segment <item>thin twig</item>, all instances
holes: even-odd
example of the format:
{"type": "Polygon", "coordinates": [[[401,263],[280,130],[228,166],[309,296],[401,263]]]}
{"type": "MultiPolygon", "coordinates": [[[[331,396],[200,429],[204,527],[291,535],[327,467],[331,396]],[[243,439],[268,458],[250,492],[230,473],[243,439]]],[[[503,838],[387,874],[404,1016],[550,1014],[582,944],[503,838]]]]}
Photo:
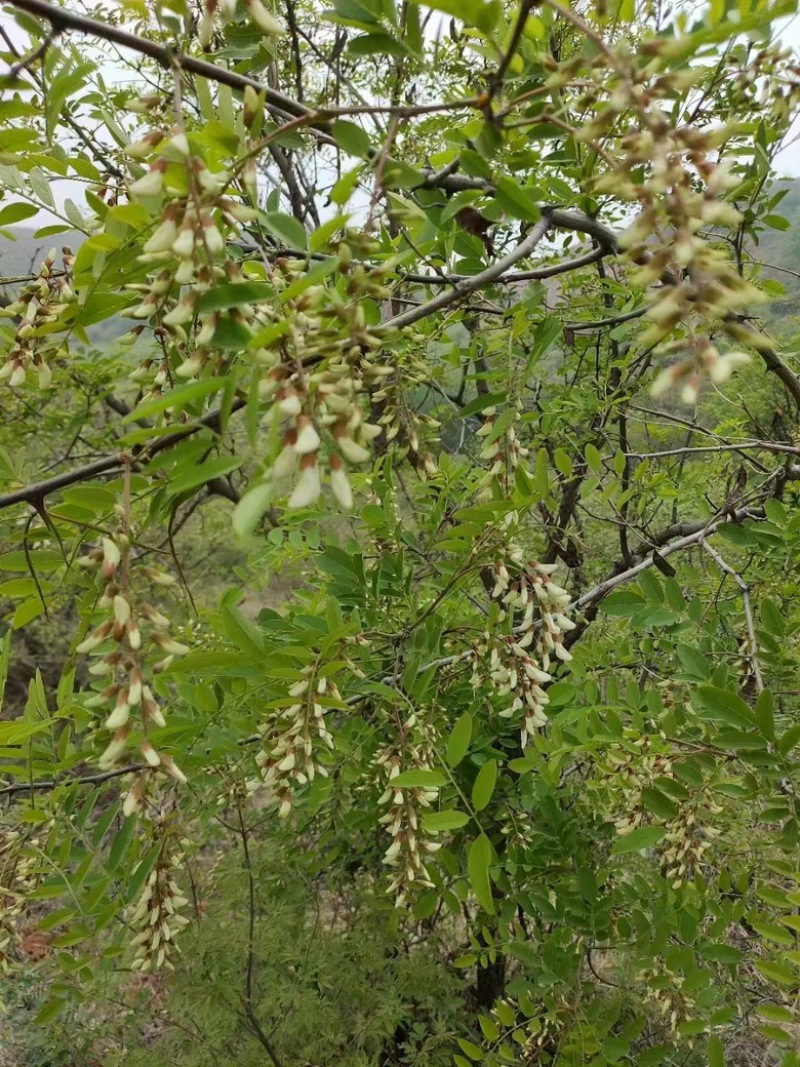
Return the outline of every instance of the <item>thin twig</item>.
{"type": "Polygon", "coordinates": [[[241,803],[237,803],[237,809],[245,868],[248,882],[248,904],[249,908],[248,925],[248,937],[244,1000],[245,1014],[254,1035],[267,1053],[275,1067],[283,1067],[282,1062],[268,1036],[264,1032],[255,1012],[254,1000],[255,994],[255,961],[256,894],[255,879],[249,847],[249,839],[241,808],[241,803]]]}
{"type": "Polygon", "coordinates": [[[750,649],[750,660],[753,670],[753,676],[757,691],[762,692],[765,688],[758,655],[758,644],[756,635],[750,595],[750,586],[734,568],[727,563],[718,551],[701,538],[699,545],[714,560],[723,572],[731,576],[741,592],[750,649]]]}

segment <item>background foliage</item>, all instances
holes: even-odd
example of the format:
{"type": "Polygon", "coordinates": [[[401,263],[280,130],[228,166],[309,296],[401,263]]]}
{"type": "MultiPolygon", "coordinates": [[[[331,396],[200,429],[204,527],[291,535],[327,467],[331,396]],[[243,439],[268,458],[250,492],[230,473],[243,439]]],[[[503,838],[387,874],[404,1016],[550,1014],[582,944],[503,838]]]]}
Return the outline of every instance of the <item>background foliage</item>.
{"type": "Polygon", "coordinates": [[[795,119],[799,69],[777,41],[776,24],[795,10],[786,0],[682,4],[352,0],[289,0],[273,9],[259,0],[127,0],[115,7],[7,0],[0,32],[0,254],[2,262],[0,488],[3,713],[0,722],[0,958],[4,971],[0,1064],[44,1064],[503,1065],[798,1065],[800,950],[797,497],[796,184],[779,178],[773,162],[795,119]]]}

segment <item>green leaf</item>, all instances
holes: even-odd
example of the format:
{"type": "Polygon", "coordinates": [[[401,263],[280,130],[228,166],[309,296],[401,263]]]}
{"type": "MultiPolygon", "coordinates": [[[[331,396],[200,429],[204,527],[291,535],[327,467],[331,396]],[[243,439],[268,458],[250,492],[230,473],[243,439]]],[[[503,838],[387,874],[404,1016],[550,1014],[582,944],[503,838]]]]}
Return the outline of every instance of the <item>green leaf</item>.
{"type": "Polygon", "coordinates": [[[406,771],[389,780],[389,785],[393,788],[416,788],[429,789],[441,787],[447,783],[447,777],[440,771],[419,769],[406,771]]]}
{"type": "Polygon", "coordinates": [[[425,830],[432,832],[446,831],[459,829],[468,823],[469,817],[466,813],[454,810],[448,810],[444,811],[429,813],[423,817],[423,826],[425,830]]]}
{"type": "Polygon", "coordinates": [[[371,33],[351,38],[347,47],[348,54],[352,56],[360,56],[378,54],[383,54],[399,56],[409,55],[409,50],[404,43],[387,34],[381,33],[371,33]]]}
{"type": "Polygon", "coordinates": [[[265,282],[240,282],[231,284],[216,285],[200,295],[196,308],[198,313],[203,314],[216,310],[227,309],[245,304],[273,303],[276,298],[277,294],[273,286],[265,282]]]}
{"type": "Polygon", "coordinates": [[[481,767],[473,785],[472,794],[472,802],[476,811],[480,811],[486,808],[491,799],[496,785],[498,774],[497,759],[490,759],[481,767]]]}
{"type": "Polygon", "coordinates": [[[334,184],[330,194],[330,198],[332,202],[340,206],[347,203],[356,187],[364,165],[360,164],[345,174],[334,184]]]}
{"type": "Polygon", "coordinates": [[[470,846],[468,854],[468,872],[470,884],[478,902],[484,910],[490,915],[494,914],[494,902],[492,898],[491,885],[489,875],[489,868],[492,858],[492,848],[487,836],[482,833],[470,846]]]}
{"type": "Polygon", "coordinates": [[[176,472],[170,480],[167,486],[167,492],[170,497],[177,496],[203,485],[216,478],[222,477],[239,468],[243,462],[243,457],[215,456],[206,459],[180,474],[176,472]]]}
{"type": "Polygon", "coordinates": [[[44,612],[44,604],[40,598],[37,596],[19,604],[13,614],[11,625],[14,630],[21,629],[44,612]]]}
{"type": "Polygon", "coordinates": [[[35,205],[29,203],[19,202],[4,205],[0,210],[0,226],[7,225],[11,225],[33,217],[38,214],[40,209],[35,205]]]}
{"type": "Polygon", "coordinates": [[[34,1020],[37,1025],[44,1026],[54,1021],[57,1017],[63,1013],[68,1006],[69,1001],[65,998],[58,997],[54,997],[45,1001],[39,1010],[34,1020]]]}
{"type": "Polygon", "coordinates": [[[602,476],[602,461],[600,453],[593,444],[587,444],[584,451],[585,460],[589,468],[596,476],[602,476]]]}
{"type": "Polygon", "coordinates": [[[652,787],[646,787],[642,792],[642,801],[645,807],[651,812],[660,818],[669,820],[675,818],[679,809],[676,804],[664,794],[652,787]]]}
{"type": "Polygon", "coordinates": [[[753,719],[748,705],[737,695],[733,692],[708,685],[700,685],[696,692],[697,701],[700,705],[699,709],[707,718],[737,727],[753,727],[753,719]]]}
{"type": "Polygon", "coordinates": [[[264,227],[290,248],[306,250],[308,241],[308,235],[302,224],[294,217],[278,212],[269,212],[262,216],[264,227]]]}
{"type": "Polygon", "coordinates": [[[488,408],[504,404],[507,400],[507,393],[489,393],[487,394],[479,395],[459,410],[457,418],[468,418],[488,408]]]}
{"type": "Polygon", "coordinates": [[[225,387],[226,382],[224,378],[209,378],[183,385],[168,391],[163,395],[137,405],[128,415],[124,416],[122,421],[126,423],[150,417],[168,409],[181,410],[214,393],[219,391],[225,387]]]}
{"type": "Polygon", "coordinates": [[[52,725],[52,719],[43,719],[33,723],[20,721],[0,722],[0,743],[4,746],[16,746],[22,744],[31,738],[50,729],[52,725]]]}
{"type": "Polygon", "coordinates": [[[496,183],[496,200],[503,210],[514,217],[526,221],[536,221],[541,215],[539,206],[540,196],[537,190],[533,190],[522,186],[516,179],[509,177],[503,177],[496,183]]]}
{"type": "Polygon", "coordinates": [[[496,0],[486,3],[482,0],[412,0],[416,3],[424,3],[426,7],[443,12],[480,29],[485,33],[489,34],[495,29],[501,10],[501,5],[496,0]]]}
{"type": "Polygon", "coordinates": [[[796,986],[798,978],[797,973],[794,969],[785,964],[774,961],[755,961],[754,965],[759,972],[768,980],[784,986],[796,986]]]}
{"type": "Polygon", "coordinates": [[[465,712],[455,723],[448,740],[446,752],[446,760],[449,766],[455,768],[467,754],[472,736],[473,720],[469,712],[465,712]]]}
{"type": "Polygon", "coordinates": [[[614,616],[631,617],[644,607],[646,603],[643,597],[632,590],[628,589],[610,593],[602,602],[602,609],[606,614],[614,616]]]}
{"type": "Polygon", "coordinates": [[[470,1059],[476,1062],[481,1062],[484,1058],[481,1048],[477,1045],[465,1039],[458,1038],[458,1043],[462,1050],[470,1059]]]}
{"type": "Polygon", "coordinates": [[[768,214],[761,219],[760,221],[767,226],[773,229],[781,231],[785,231],[790,229],[792,224],[789,220],[782,216],[774,214],[768,214]]]}
{"type": "Polygon", "coordinates": [[[766,632],[772,635],[780,637],[784,636],[785,632],[785,627],[784,616],[779,607],[770,598],[766,597],[762,600],[760,607],[761,622],[766,632]]]}
{"type": "Polygon", "coordinates": [[[774,703],[772,695],[770,691],[765,689],[758,696],[754,710],[754,716],[758,727],[763,736],[772,742],[775,738],[774,703]]]}
{"type": "Polygon", "coordinates": [[[563,476],[567,478],[571,476],[573,468],[573,464],[571,456],[562,448],[557,448],[554,453],[554,462],[556,467],[563,476]]]}
{"type": "Polygon", "coordinates": [[[110,849],[107,864],[108,872],[113,873],[117,870],[133,840],[138,821],[135,816],[129,816],[115,836],[110,849]]]}
{"type": "Polygon", "coordinates": [[[635,829],[629,833],[618,837],[612,847],[611,852],[615,855],[622,855],[650,848],[659,842],[667,832],[665,827],[657,826],[646,826],[635,829]]]}
{"type": "Polygon", "coordinates": [[[644,570],[638,577],[638,583],[648,602],[651,604],[660,606],[664,600],[664,591],[661,583],[652,570],[644,570]]]}
{"type": "Polygon", "coordinates": [[[694,648],[684,644],[679,644],[676,650],[678,657],[686,671],[696,679],[704,680],[710,677],[711,673],[711,668],[704,656],[694,648]]]}
{"type": "Polygon", "coordinates": [[[370,138],[367,132],[360,126],[350,121],[339,119],[332,126],[331,133],[341,149],[351,155],[366,159],[370,153],[370,138]]]}
{"type": "Polygon", "coordinates": [[[41,167],[36,166],[32,168],[28,175],[28,181],[34,194],[42,203],[51,208],[55,208],[55,203],[49,179],[45,174],[41,167]]]}

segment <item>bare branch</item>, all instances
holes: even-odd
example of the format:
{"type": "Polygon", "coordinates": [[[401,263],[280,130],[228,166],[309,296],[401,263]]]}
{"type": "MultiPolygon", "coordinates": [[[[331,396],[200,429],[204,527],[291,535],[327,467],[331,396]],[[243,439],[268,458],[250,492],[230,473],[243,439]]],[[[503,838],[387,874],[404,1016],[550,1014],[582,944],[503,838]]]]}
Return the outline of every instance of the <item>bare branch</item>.
{"type": "Polygon", "coordinates": [[[500,277],[515,263],[531,254],[544,237],[550,225],[549,215],[545,215],[534,226],[530,232],[516,248],[483,271],[456,284],[452,290],[442,293],[418,307],[411,309],[385,321],[374,331],[383,333],[391,329],[399,329],[412,324],[476,291],[500,277]]]}
{"type": "Polygon", "coordinates": [[[765,688],[758,656],[758,644],[756,636],[750,594],[750,587],[736,570],[728,564],[720,554],[710,545],[706,541],[701,539],[700,544],[706,553],[711,556],[723,572],[731,576],[740,590],[742,595],[743,607],[748,634],[748,642],[750,650],[750,656],[756,688],[759,693],[765,688]]]}

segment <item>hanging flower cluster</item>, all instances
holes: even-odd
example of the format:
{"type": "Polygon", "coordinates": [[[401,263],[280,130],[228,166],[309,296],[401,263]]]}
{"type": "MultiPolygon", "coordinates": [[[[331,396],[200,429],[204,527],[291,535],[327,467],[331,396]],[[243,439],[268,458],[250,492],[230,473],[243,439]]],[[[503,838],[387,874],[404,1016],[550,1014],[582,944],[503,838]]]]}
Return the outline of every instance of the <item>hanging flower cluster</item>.
{"type": "Polygon", "coordinates": [[[656,960],[640,971],[638,977],[644,984],[644,1002],[655,1010],[667,1024],[672,1037],[677,1039],[679,1023],[691,1018],[695,1010],[695,1000],[684,988],[685,976],[672,970],[660,960],[656,960]]]}
{"type": "Polygon", "coordinates": [[[505,426],[499,422],[496,408],[490,407],[483,410],[484,422],[477,431],[477,436],[486,440],[479,456],[490,464],[484,479],[489,483],[495,478],[506,496],[510,495],[515,489],[515,472],[521,460],[529,455],[529,450],[520,444],[513,423],[505,426]]]}
{"type": "Polygon", "coordinates": [[[640,827],[649,817],[642,795],[643,790],[650,786],[655,777],[670,778],[674,776],[672,758],[669,753],[654,750],[653,739],[650,735],[643,735],[631,741],[632,747],[614,748],[609,751],[606,757],[608,772],[615,782],[615,794],[621,798],[620,813],[615,819],[615,827],[620,835],[625,835],[640,827]]]}
{"type": "Polygon", "coordinates": [[[313,505],[321,493],[320,457],[323,431],[328,435],[330,483],[335,496],[344,509],[352,508],[353,500],[345,463],[364,463],[371,457],[370,442],[381,433],[381,427],[365,421],[361,397],[365,390],[371,390],[393,369],[370,360],[369,353],[378,349],[382,341],[369,333],[360,299],[374,296],[378,279],[363,272],[360,266],[348,283],[348,291],[360,301],[337,301],[335,290],[319,286],[302,294],[281,353],[262,380],[260,392],[262,400],[272,400],[270,418],[281,427],[281,449],[264,476],[271,495],[282,481],[293,479],[295,484],[288,503],[293,509],[313,505]]]}
{"type": "Polygon", "coordinates": [[[164,139],[161,130],[151,131],[129,148],[133,157],[159,152],[146,173],[128,185],[129,194],[137,199],[164,201],[157,227],[143,245],[142,262],[160,267],[144,283],[133,283],[127,287],[141,295],[141,303],[126,313],[132,318],[152,322],[165,354],[160,360],[145,359],[130,376],[136,382],[150,382],[149,396],[159,396],[173,378],[190,379],[198,376],[213,359],[224,364],[225,356],[219,353],[219,342],[238,330],[245,342],[251,333],[246,320],[254,318],[255,311],[245,298],[224,310],[203,302],[210,290],[221,283],[234,285],[246,282],[239,265],[225,258],[227,233],[238,234],[240,225],[255,218],[257,212],[223,193],[232,176],[226,171],[212,172],[201,157],[193,154],[187,137],[181,130],[164,139]]]}
{"type": "MultiPolygon", "coordinates": [[[[88,672],[99,679],[104,688],[86,701],[86,707],[111,709],[103,726],[113,736],[97,762],[106,769],[122,760],[132,742],[136,743],[140,754],[150,769],[161,769],[181,783],[186,778],[169,755],[157,752],[148,736],[149,730],[165,726],[164,716],[147,680],[148,670],[155,674],[167,668],[174,658],[189,651],[187,646],[173,639],[169,633],[170,620],[150,602],[139,599],[131,580],[131,543],[129,533],[117,529],[79,561],[84,569],[96,572],[102,589],[96,608],[106,616],[75,649],[80,654],[90,654],[96,657],[88,672]],[[158,659],[148,668],[147,661],[154,656],[158,659]]],[[[136,567],[137,580],[158,587],[172,585],[175,579],[164,571],[148,566],[136,567]]],[[[141,808],[137,800],[142,791],[134,787],[126,799],[126,814],[141,808]]]]}
{"type": "Polygon", "coordinates": [[[563,643],[564,635],[576,625],[563,613],[569,602],[569,594],[551,579],[558,565],[532,561],[522,565],[522,551],[512,545],[506,560],[500,560],[491,568],[495,584],[491,595],[502,604],[501,618],[511,611],[514,619],[514,633],[505,635],[485,634],[475,651],[473,675],[474,685],[488,679],[496,697],[512,699],[497,713],[504,718],[512,718],[522,712],[521,744],[525,747],[530,737],[548,721],[544,710],[550,699],[542,686],[551,681],[550,667],[553,660],[567,662],[573,657],[563,643]]]}
{"type": "Polygon", "coordinates": [[[56,249],[51,249],[41,265],[37,277],[25,284],[15,301],[0,310],[0,316],[20,318],[11,347],[0,369],[0,382],[6,382],[13,388],[23,386],[30,376],[35,375],[40,389],[48,389],[52,379],[52,371],[48,360],[55,356],[63,343],[54,336],[69,327],[70,313],[76,300],[71,284],[71,274],[75,257],[70,247],[63,247],[62,252],[63,270],[54,270],[57,257],[56,249]]]}
{"type": "MultiPolygon", "coordinates": [[[[129,185],[130,196],[148,202],[155,199],[163,204],[157,226],[143,247],[142,261],[156,267],[146,282],[129,285],[142,299],[127,315],[151,324],[163,354],[143,360],[130,377],[149,386],[144,398],[158,397],[176,381],[223,372],[232,359],[249,361],[258,379],[258,396],[266,410],[265,422],[277,431],[278,447],[242,501],[233,521],[241,529],[251,528],[275,497],[289,485],[288,506],[298,508],[314,505],[322,492],[324,456],[332,491],[343,510],[353,507],[347,464],[362,464],[371,458],[371,443],[383,430],[390,440],[401,432],[394,424],[387,381],[398,374],[397,361],[385,362],[378,356],[387,339],[375,331],[367,310],[390,295],[384,284],[392,263],[369,267],[358,258],[376,250],[375,242],[366,234],[348,230],[336,248],[334,284],[308,284],[308,261],[285,254],[266,264],[267,281],[256,281],[226,255],[227,240],[258,213],[228,193],[238,182],[252,198],[257,192],[245,166],[256,161],[258,141],[243,162],[231,171],[212,171],[196,153],[182,129],[165,138],[160,128],[148,132],[130,148],[137,159],[155,154],[147,172],[129,185]],[[369,423],[364,416],[366,393],[384,410],[380,424],[369,423]]],[[[405,433],[402,446],[427,474],[436,470],[431,455],[422,451],[414,428],[405,433]]],[[[244,120],[250,133],[258,128],[264,108],[254,92],[245,93],[244,120]]],[[[431,418],[413,415],[416,424],[431,418]]],[[[403,367],[404,388],[410,382],[403,367]]]]}
{"type": "Polygon", "coordinates": [[[180,852],[168,847],[166,841],[164,848],[148,878],[131,916],[130,923],[136,931],[131,943],[135,954],[131,966],[134,971],[148,972],[163,967],[170,970],[174,969],[169,956],[178,949],[173,939],[190,921],[179,912],[189,903],[175,880],[175,869],[180,867],[182,859],[180,852]]]}
{"type": "Polygon", "coordinates": [[[429,786],[395,784],[402,773],[415,771],[426,772],[432,771],[434,756],[434,737],[432,727],[424,723],[419,712],[410,714],[399,726],[396,739],[379,751],[374,761],[384,788],[378,804],[387,808],[379,820],[391,837],[391,843],[384,854],[383,863],[396,870],[387,892],[395,894],[396,907],[401,907],[415,886],[433,886],[426,865],[427,859],[441,847],[434,832],[425,829],[422,822],[424,812],[429,809],[438,796],[438,788],[429,786]]]}
{"type": "MultiPolygon", "coordinates": [[[[486,1052],[500,1063],[509,1065],[547,1063],[552,1061],[553,1050],[558,1047],[559,1039],[563,1027],[559,1019],[552,1012],[548,1013],[541,1004],[535,1004],[527,994],[521,993],[518,1002],[509,998],[499,999],[492,1008],[489,1017],[484,1017],[481,1021],[486,1052]]],[[[565,1010],[570,1010],[570,1005],[564,1004],[565,1010]]]]}
{"type": "MultiPolygon", "coordinates": [[[[662,343],[676,330],[681,334],[661,349],[664,356],[678,358],[656,381],[657,392],[683,382],[683,400],[694,401],[704,375],[719,385],[747,358],[742,352],[721,353],[708,334],[708,322],[714,323],[735,342],[763,347],[764,339],[740,322],[743,313],[765,299],[760,290],[741,277],[727,253],[700,234],[705,227],[739,225],[742,216],[724,197],[742,181],[722,155],[737,132],[736,122],[721,126],[703,125],[701,117],[692,123],[676,124],[671,114],[675,92],[688,92],[703,76],[703,68],[664,69],[679,42],[655,37],[643,47],[649,59],[647,68],[641,68],[639,56],[627,49],[605,46],[605,60],[595,74],[610,89],[603,103],[588,91],[576,102],[593,110],[595,115],[574,136],[597,146],[608,170],[595,181],[596,192],[607,192],[637,206],[638,213],[619,243],[634,268],[633,280],[643,286],[659,285],[647,313],[651,323],[639,339],[645,347],[662,343]],[[613,156],[603,150],[602,141],[612,135],[613,156]],[[621,120],[627,121],[629,132],[616,140],[621,120]]],[[[567,65],[552,76],[563,85],[567,76],[567,65]]]]}
{"type": "Polygon", "coordinates": [[[12,945],[19,940],[18,924],[29,906],[30,895],[44,876],[41,860],[37,856],[41,849],[49,826],[45,826],[28,841],[20,831],[0,828],[0,972],[7,972],[9,968],[9,958],[12,945]]]}
{"type": "Polygon", "coordinates": [[[327,769],[315,757],[315,744],[321,741],[329,749],[333,749],[334,743],[325,720],[327,712],[333,707],[342,707],[341,697],[336,684],[319,671],[318,664],[312,663],[302,669],[300,679],[290,686],[288,695],[294,701],[288,707],[280,709],[267,721],[261,724],[258,731],[262,736],[262,747],[255,759],[259,769],[259,777],[248,784],[250,791],[266,787],[271,805],[277,806],[279,818],[286,818],[291,811],[295,787],[307,784],[318,775],[327,777],[327,769]]]}
{"type": "MultiPolygon", "coordinates": [[[[437,473],[436,461],[426,445],[426,438],[441,425],[433,416],[416,411],[409,399],[416,388],[429,380],[429,368],[414,354],[413,347],[402,351],[402,365],[396,366],[392,374],[372,396],[373,403],[382,411],[378,421],[383,428],[387,444],[393,444],[395,455],[400,459],[408,459],[423,481],[437,473]]],[[[425,342],[424,337],[407,328],[402,332],[410,341],[425,342]]]]}
{"type": "MultiPolygon", "coordinates": [[[[608,775],[613,776],[615,795],[620,798],[620,814],[613,820],[618,834],[624,836],[650,822],[652,815],[644,801],[643,792],[657,780],[675,779],[674,758],[669,752],[655,751],[651,735],[644,735],[632,742],[632,748],[612,750],[606,757],[608,775]]],[[[712,817],[722,811],[713,800],[708,790],[701,788],[688,800],[681,802],[674,818],[661,820],[666,827],[666,834],[659,842],[657,847],[666,878],[674,889],[680,888],[694,873],[706,853],[721,832],[710,824],[712,817]]]]}
{"type": "Polygon", "coordinates": [[[705,854],[722,832],[709,824],[709,818],[722,812],[722,808],[715,804],[705,790],[682,805],[676,818],[670,823],[666,834],[658,846],[666,877],[673,889],[678,889],[689,879],[693,877],[695,871],[702,861],[705,854]]]}

